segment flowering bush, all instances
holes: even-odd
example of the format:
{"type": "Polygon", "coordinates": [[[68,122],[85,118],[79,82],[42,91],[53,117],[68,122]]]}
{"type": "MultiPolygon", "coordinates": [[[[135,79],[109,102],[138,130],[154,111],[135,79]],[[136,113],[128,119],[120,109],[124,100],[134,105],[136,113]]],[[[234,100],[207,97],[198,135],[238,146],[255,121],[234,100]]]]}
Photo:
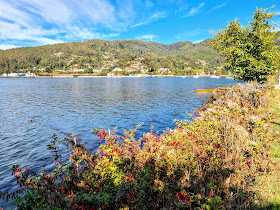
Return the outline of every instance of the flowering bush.
{"type": "Polygon", "coordinates": [[[118,209],[122,208],[141,209],[160,208],[183,209],[215,209],[250,208],[255,205],[254,201],[259,197],[254,187],[257,182],[265,181],[258,178],[270,171],[270,157],[268,152],[270,139],[267,122],[271,116],[265,111],[266,107],[265,88],[260,85],[252,85],[237,86],[221,95],[212,97],[210,101],[201,109],[195,112],[196,117],[191,121],[177,121],[177,127],[173,130],[168,130],[159,135],[152,130],[139,139],[135,139],[136,130],[124,131],[124,136],[117,136],[115,131],[110,133],[102,128],[95,131],[100,140],[105,139],[107,144],[101,144],[98,152],[93,154],[73,136],[65,142],[71,152],[70,159],[71,163],[63,163],[60,159],[56,135],[48,146],[54,152],[56,169],[49,173],[43,170],[41,174],[37,175],[27,168],[13,167],[13,173],[16,177],[19,188],[17,192],[5,196],[15,199],[19,208],[23,209],[34,208],[91,209],[118,209]],[[20,192],[24,192],[24,196],[19,196],[20,192]]]}

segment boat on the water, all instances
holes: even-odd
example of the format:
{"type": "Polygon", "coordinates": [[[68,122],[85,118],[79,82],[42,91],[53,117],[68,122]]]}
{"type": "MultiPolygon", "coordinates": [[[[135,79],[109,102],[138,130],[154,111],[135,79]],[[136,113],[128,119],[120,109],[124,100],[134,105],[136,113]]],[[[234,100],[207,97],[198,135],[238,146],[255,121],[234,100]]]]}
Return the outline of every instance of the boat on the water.
{"type": "Polygon", "coordinates": [[[199,78],[199,76],[197,75],[195,76],[192,77],[194,78],[199,78]]]}
{"type": "Polygon", "coordinates": [[[210,78],[220,78],[220,76],[215,75],[211,75],[213,76],[210,76],[210,78]]]}
{"type": "Polygon", "coordinates": [[[219,88],[215,91],[220,92],[224,92],[229,89],[226,88],[219,88]]]}
{"type": "Polygon", "coordinates": [[[217,89],[196,89],[195,91],[198,93],[212,93],[221,92],[225,92],[231,88],[224,87],[226,88],[221,88],[221,87],[217,89]]]}
{"type": "Polygon", "coordinates": [[[195,91],[198,93],[215,93],[216,91],[216,89],[196,89],[195,91]]]}

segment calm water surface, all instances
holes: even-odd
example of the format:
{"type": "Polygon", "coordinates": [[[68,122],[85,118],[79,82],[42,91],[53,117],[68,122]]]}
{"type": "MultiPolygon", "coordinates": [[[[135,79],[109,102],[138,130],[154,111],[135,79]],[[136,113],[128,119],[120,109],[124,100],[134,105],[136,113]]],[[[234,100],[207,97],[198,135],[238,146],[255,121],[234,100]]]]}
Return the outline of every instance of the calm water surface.
{"type": "MultiPolygon", "coordinates": [[[[80,78],[75,79],[47,78],[0,78],[0,85],[0,191],[12,191],[15,187],[15,180],[11,175],[11,165],[16,164],[27,164],[38,173],[44,164],[48,170],[53,168],[51,155],[46,146],[51,139],[53,133],[57,133],[60,139],[74,132],[78,138],[82,139],[91,151],[97,151],[100,142],[93,132],[93,128],[103,127],[107,129],[114,129],[116,126],[121,133],[122,128],[133,128],[140,123],[144,123],[137,134],[140,138],[145,132],[149,132],[151,125],[154,125],[156,131],[161,132],[168,127],[172,129],[175,127],[173,119],[187,119],[185,112],[193,113],[195,109],[201,107],[203,102],[209,95],[195,93],[194,89],[214,88],[224,86],[230,86],[236,83],[234,80],[223,78],[218,79],[204,78],[97,78],[84,79],[80,78]]],[[[0,207],[10,206],[0,200],[0,207]]],[[[63,157],[67,160],[67,154],[63,157]]]]}

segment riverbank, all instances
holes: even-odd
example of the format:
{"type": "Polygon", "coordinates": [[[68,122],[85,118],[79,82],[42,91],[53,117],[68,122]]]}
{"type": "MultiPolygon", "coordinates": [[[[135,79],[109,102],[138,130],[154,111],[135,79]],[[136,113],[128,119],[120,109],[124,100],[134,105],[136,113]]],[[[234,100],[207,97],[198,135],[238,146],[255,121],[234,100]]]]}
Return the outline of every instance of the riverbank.
{"type": "MultiPolygon", "coordinates": [[[[101,76],[91,75],[65,74],[51,74],[49,75],[35,75],[31,77],[32,76],[0,76],[0,80],[2,78],[145,78],[149,77],[166,78],[176,77],[185,78],[193,78],[191,77],[200,78],[198,77],[205,78],[210,78],[214,75],[199,75],[199,77],[195,76],[196,75],[191,76],[169,75],[155,75],[141,74],[125,76],[101,76]]],[[[216,78],[221,78],[225,77],[230,79],[234,79],[226,75],[222,75],[216,78]]]]}
{"type": "MultiPolygon", "coordinates": [[[[272,98],[267,97],[271,90],[266,87],[252,84],[250,85],[238,86],[217,97],[213,96],[208,104],[195,112],[195,119],[191,122],[187,121],[177,122],[177,128],[173,130],[167,130],[160,136],[155,132],[151,131],[143,136],[139,141],[134,138],[136,131],[126,131],[123,137],[116,136],[114,132],[108,132],[103,129],[96,131],[97,136],[106,143],[101,145],[97,154],[93,154],[77,141],[74,136],[68,140],[68,145],[73,148],[70,158],[74,167],[63,164],[56,158],[57,169],[51,173],[40,175],[40,179],[21,175],[24,169],[13,168],[20,182],[29,192],[25,198],[20,204],[25,205],[29,204],[36,208],[42,205],[49,207],[72,208],[87,208],[94,206],[98,208],[176,208],[223,208],[227,209],[267,207],[264,203],[265,197],[260,188],[266,185],[267,181],[266,177],[275,170],[272,165],[271,154],[273,136],[270,132],[272,111],[269,109],[272,98]],[[32,199],[36,195],[36,200],[32,199]]],[[[55,139],[50,147],[53,151],[57,148],[55,139]]]]}

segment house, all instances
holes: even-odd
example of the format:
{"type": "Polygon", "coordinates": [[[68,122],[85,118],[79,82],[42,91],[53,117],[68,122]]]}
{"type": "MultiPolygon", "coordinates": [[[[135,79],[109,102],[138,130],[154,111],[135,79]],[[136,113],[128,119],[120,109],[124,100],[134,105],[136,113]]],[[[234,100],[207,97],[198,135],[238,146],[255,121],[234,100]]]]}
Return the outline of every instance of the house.
{"type": "Polygon", "coordinates": [[[137,69],[134,69],[130,67],[126,67],[125,70],[126,71],[130,72],[131,71],[137,71],[137,69]]]}
{"type": "Polygon", "coordinates": [[[18,77],[18,74],[16,73],[10,73],[9,72],[8,77],[18,77]]]}
{"type": "Polygon", "coordinates": [[[142,69],[141,72],[144,73],[148,73],[148,70],[146,69],[142,69]]]}
{"type": "Polygon", "coordinates": [[[139,68],[141,63],[137,62],[139,63],[133,64],[130,66],[133,68],[139,68]]]}
{"type": "Polygon", "coordinates": [[[92,72],[99,73],[103,70],[100,69],[93,69],[92,72]]]}
{"type": "Polygon", "coordinates": [[[111,71],[115,72],[118,71],[122,71],[124,70],[118,67],[115,68],[111,71]]]}
{"type": "Polygon", "coordinates": [[[115,76],[115,74],[111,72],[109,73],[107,73],[107,77],[111,77],[115,76]]]}
{"type": "Polygon", "coordinates": [[[84,69],[76,69],[76,68],[71,71],[75,72],[84,72],[84,69]]]}

